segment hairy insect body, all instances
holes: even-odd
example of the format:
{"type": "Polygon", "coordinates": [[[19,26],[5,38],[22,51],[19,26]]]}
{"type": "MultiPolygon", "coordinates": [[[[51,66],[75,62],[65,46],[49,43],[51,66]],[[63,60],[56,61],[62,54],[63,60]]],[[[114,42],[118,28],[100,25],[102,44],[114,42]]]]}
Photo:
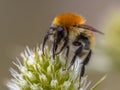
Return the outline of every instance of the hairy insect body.
{"type": "Polygon", "coordinates": [[[93,32],[97,32],[101,34],[103,34],[103,33],[94,28],[90,26],[85,24],[85,20],[82,16],[72,13],[65,13],[61,14],[55,17],[50,27],[50,31],[49,29],[45,36],[43,41],[43,45],[42,50],[44,54],[44,48],[45,44],[48,39],[52,42],[53,48],[52,50],[53,54],[53,58],[55,58],[55,54],[56,55],[64,51],[65,49],[66,51],[66,57],[68,57],[70,51],[70,47],[75,47],[71,49],[74,49],[74,53],[72,59],[70,63],[70,66],[68,68],[69,70],[72,65],[73,65],[75,61],[77,56],[80,57],[80,58],[85,56],[84,60],[83,58],[82,67],[80,73],[80,78],[84,75],[85,67],[85,66],[89,61],[92,53],[92,49],[94,45],[94,36],[93,32]]]}

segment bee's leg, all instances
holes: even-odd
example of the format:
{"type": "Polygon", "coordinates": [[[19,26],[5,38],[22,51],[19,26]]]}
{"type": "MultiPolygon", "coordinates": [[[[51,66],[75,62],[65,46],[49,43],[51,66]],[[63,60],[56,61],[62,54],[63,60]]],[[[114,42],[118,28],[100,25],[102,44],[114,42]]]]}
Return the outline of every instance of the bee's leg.
{"type": "MultiPolygon", "coordinates": [[[[67,65],[69,52],[69,46],[67,46],[66,49],[66,56],[65,67],[67,65]]],[[[67,68],[63,69],[66,70],[66,69],[67,68]]]]}
{"type": "Polygon", "coordinates": [[[55,53],[57,51],[58,45],[56,43],[55,48],[55,53]]]}
{"type": "Polygon", "coordinates": [[[82,63],[82,65],[80,75],[80,82],[81,80],[81,76],[82,78],[85,72],[85,65],[87,65],[90,59],[92,52],[91,48],[87,56],[82,63]]]}
{"type": "Polygon", "coordinates": [[[69,46],[67,46],[66,49],[66,58],[65,67],[67,64],[69,52],[69,46]]]}
{"type": "Polygon", "coordinates": [[[65,32],[68,34],[62,39],[64,40],[63,43],[62,47],[60,49],[56,54],[56,55],[62,52],[63,49],[66,48],[67,45],[69,40],[68,35],[69,37],[69,33],[68,29],[64,30],[68,32],[65,32]]]}
{"type": "Polygon", "coordinates": [[[80,47],[76,50],[74,55],[70,63],[70,67],[69,65],[68,70],[70,69],[70,68],[74,63],[76,59],[77,55],[81,53],[83,49],[83,46],[80,42],[80,47]]]}
{"type": "Polygon", "coordinates": [[[69,52],[69,46],[65,47],[67,48],[66,55],[67,59],[68,58],[69,52]]]}
{"type": "Polygon", "coordinates": [[[66,38],[65,40],[64,38],[64,42],[63,45],[60,49],[56,54],[56,55],[60,53],[61,53],[61,51],[65,48],[68,43],[68,38],[66,38]]]}
{"type": "Polygon", "coordinates": [[[53,45],[53,49],[52,52],[54,61],[55,59],[55,51],[57,48],[56,43],[54,38],[53,45]]]}

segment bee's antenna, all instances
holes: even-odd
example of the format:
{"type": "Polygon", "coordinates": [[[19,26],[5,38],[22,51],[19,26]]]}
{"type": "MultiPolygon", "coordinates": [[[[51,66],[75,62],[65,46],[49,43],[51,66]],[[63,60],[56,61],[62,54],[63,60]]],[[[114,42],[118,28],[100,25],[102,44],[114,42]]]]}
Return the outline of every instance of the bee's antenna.
{"type": "Polygon", "coordinates": [[[43,40],[42,48],[43,56],[44,54],[44,47],[46,43],[46,42],[48,39],[49,34],[48,31],[43,40]]]}

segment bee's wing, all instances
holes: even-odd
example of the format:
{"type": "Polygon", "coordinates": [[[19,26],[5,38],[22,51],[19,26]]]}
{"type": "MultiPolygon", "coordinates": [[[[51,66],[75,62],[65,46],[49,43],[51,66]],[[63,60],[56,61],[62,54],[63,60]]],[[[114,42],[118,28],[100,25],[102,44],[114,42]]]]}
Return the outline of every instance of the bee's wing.
{"type": "Polygon", "coordinates": [[[76,27],[86,29],[90,30],[94,32],[101,33],[99,34],[104,34],[104,33],[98,30],[91,26],[85,24],[81,24],[79,25],[75,25],[76,27]]]}

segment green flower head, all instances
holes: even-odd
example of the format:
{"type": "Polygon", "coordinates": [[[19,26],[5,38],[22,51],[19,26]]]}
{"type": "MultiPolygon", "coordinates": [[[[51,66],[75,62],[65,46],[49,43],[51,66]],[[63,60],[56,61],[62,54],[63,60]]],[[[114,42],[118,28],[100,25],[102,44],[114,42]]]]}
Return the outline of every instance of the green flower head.
{"type": "Polygon", "coordinates": [[[13,64],[19,69],[17,70],[16,70],[12,68],[11,67],[10,71],[13,77],[7,84],[7,85],[9,88],[11,90],[87,90],[88,86],[89,86],[90,82],[87,82],[87,77],[82,77],[81,82],[79,82],[79,77],[80,63],[79,61],[81,60],[76,60],[76,62],[72,67],[70,70],[63,70],[65,67],[64,63],[66,59],[62,54],[57,55],[55,59],[55,61],[52,57],[50,50],[47,48],[45,48],[45,54],[44,56],[40,48],[38,48],[35,50],[30,50],[27,46],[27,48],[24,53],[21,54],[22,60],[21,62],[18,58],[16,63],[13,64]],[[80,83],[80,88],[78,89],[79,85],[80,83]]]}

